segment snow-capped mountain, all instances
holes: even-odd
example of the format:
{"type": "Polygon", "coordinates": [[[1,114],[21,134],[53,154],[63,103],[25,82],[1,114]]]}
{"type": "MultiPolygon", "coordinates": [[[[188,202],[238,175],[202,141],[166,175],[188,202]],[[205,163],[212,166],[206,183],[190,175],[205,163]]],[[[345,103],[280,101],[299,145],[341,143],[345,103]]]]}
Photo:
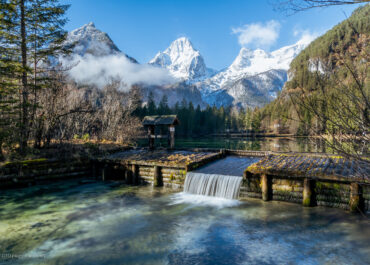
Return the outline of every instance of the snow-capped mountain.
{"type": "Polygon", "coordinates": [[[121,52],[111,39],[108,34],[96,28],[93,22],[87,24],[68,33],[67,37],[65,41],[65,45],[73,47],[73,53],[82,56],[86,54],[90,54],[96,56],[101,56],[112,55],[117,54],[124,55],[133,62],[138,63],[135,59],[121,52]]]}
{"type": "MultiPolygon", "coordinates": [[[[295,44],[270,52],[259,49],[253,51],[245,48],[241,49],[238,55],[229,67],[218,72],[207,67],[202,56],[199,51],[195,49],[189,39],[183,37],[176,40],[166,49],[158,54],[146,65],[139,65],[136,60],[122,52],[114,43],[107,34],[97,29],[93,23],[89,23],[67,34],[68,35],[64,45],[73,47],[73,54],[81,56],[89,55],[97,58],[126,56],[135,66],[126,65],[131,72],[126,73],[124,69],[118,69],[124,76],[133,71],[138,67],[150,67],[154,66],[166,69],[168,75],[175,77],[173,83],[165,86],[157,85],[149,85],[145,86],[139,82],[143,88],[143,96],[151,92],[159,99],[165,94],[170,95],[172,105],[184,99],[191,101],[196,105],[206,106],[205,104],[220,106],[260,107],[272,101],[281,90],[287,79],[287,73],[290,63],[296,55],[308,45],[310,40],[300,41],[295,44]]],[[[114,74],[117,69],[111,69],[114,74]]]]}
{"type": "Polygon", "coordinates": [[[263,106],[275,99],[276,95],[282,88],[287,79],[285,70],[271,70],[251,76],[246,76],[235,80],[231,79],[223,84],[221,88],[217,90],[200,89],[202,93],[202,97],[205,102],[210,105],[216,105],[217,107],[224,106],[250,107],[251,108],[263,106]]]}
{"type": "Polygon", "coordinates": [[[183,80],[193,81],[194,80],[200,80],[211,76],[214,70],[207,68],[205,64],[204,60],[199,51],[195,49],[189,39],[185,37],[182,37],[172,42],[168,48],[162,52],[158,52],[156,56],[148,64],[155,65],[161,67],[166,68],[176,77],[183,80]]]}
{"type": "Polygon", "coordinates": [[[262,106],[273,100],[282,88],[287,79],[287,73],[290,63],[309,43],[308,41],[298,41],[296,44],[283,47],[272,52],[267,52],[263,50],[259,49],[253,51],[243,47],[236,58],[230,66],[211,77],[200,82],[196,83],[203,96],[203,100],[211,105],[237,105],[245,107],[249,107],[262,106]]]}
{"type": "MultiPolygon", "coordinates": [[[[146,64],[140,64],[133,58],[127,55],[116,46],[107,33],[103,32],[95,27],[94,23],[91,22],[69,33],[65,42],[66,47],[70,46],[72,49],[72,54],[63,60],[75,66],[69,72],[70,76],[75,82],[97,88],[101,88],[114,78],[122,78],[123,84],[129,83],[138,85],[141,89],[144,103],[148,99],[148,95],[152,93],[157,104],[159,102],[165,94],[171,107],[177,103],[185,100],[196,105],[205,106],[200,93],[196,87],[172,77],[169,71],[165,69],[158,69],[157,67],[146,64]],[[161,85],[156,84],[155,80],[159,75],[163,75],[163,78],[170,77],[171,82],[161,85]],[[140,78],[144,79],[152,74],[157,76],[151,76],[152,82],[146,82],[140,78]],[[122,60],[123,56],[127,57],[131,61],[122,60]]],[[[191,46],[190,42],[184,41],[182,49],[187,58],[191,60],[191,64],[189,67],[192,76],[197,76],[196,72],[200,71],[204,65],[203,58],[200,56],[191,55],[189,46],[191,46]]],[[[181,50],[181,44],[179,43],[178,49],[181,50]]]]}

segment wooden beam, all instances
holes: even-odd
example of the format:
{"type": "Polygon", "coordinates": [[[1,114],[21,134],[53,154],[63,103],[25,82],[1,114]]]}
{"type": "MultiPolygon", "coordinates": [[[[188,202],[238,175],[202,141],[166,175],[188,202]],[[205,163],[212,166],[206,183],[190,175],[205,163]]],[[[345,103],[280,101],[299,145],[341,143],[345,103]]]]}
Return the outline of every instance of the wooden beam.
{"type": "Polygon", "coordinates": [[[272,193],[272,188],[271,177],[265,174],[262,174],[261,177],[261,184],[262,194],[262,198],[264,201],[268,201],[272,199],[271,197],[272,193]]]}
{"type": "Polygon", "coordinates": [[[163,186],[163,178],[161,172],[162,171],[161,167],[157,166],[155,166],[154,169],[154,174],[153,178],[154,182],[154,186],[157,187],[163,186]]]}
{"type": "Polygon", "coordinates": [[[173,125],[172,125],[168,126],[169,133],[168,136],[168,147],[169,149],[173,149],[175,145],[175,126],[173,125]]]}
{"type": "Polygon", "coordinates": [[[151,125],[152,126],[148,126],[148,136],[149,148],[150,150],[154,150],[155,144],[154,146],[155,137],[151,137],[154,136],[155,131],[155,127],[151,125]]]}
{"type": "Polygon", "coordinates": [[[350,211],[354,213],[359,212],[363,212],[363,201],[362,190],[361,186],[357,183],[351,183],[350,188],[350,194],[349,207],[350,211]]]}
{"type": "Polygon", "coordinates": [[[314,188],[315,190],[315,181],[308,178],[306,178],[304,179],[303,192],[303,198],[302,202],[303,206],[308,207],[315,206],[316,204],[316,198],[314,188]]]}
{"type": "Polygon", "coordinates": [[[134,164],[132,166],[133,183],[134,185],[138,185],[140,184],[139,173],[139,166],[134,164]]]}
{"type": "Polygon", "coordinates": [[[130,170],[127,165],[125,173],[126,184],[133,184],[133,173],[131,169],[132,169],[132,165],[130,170]]]}

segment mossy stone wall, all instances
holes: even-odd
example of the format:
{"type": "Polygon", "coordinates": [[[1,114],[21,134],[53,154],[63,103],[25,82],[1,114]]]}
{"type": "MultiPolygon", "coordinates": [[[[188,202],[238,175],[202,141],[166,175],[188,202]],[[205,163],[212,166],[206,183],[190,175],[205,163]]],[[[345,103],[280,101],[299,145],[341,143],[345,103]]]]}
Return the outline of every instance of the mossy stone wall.
{"type": "Polygon", "coordinates": [[[0,189],[29,186],[44,181],[84,177],[88,177],[91,176],[91,163],[87,160],[83,159],[71,160],[58,160],[39,159],[35,160],[23,161],[18,162],[8,163],[0,167],[0,189]]]}
{"type": "Polygon", "coordinates": [[[287,201],[301,203],[303,198],[303,180],[295,179],[272,178],[272,195],[273,193],[272,200],[287,201]]]}
{"type": "Polygon", "coordinates": [[[239,197],[241,199],[249,197],[252,198],[262,198],[261,182],[259,177],[249,177],[247,178],[243,178],[243,179],[240,190],[239,197]]]}
{"type": "Polygon", "coordinates": [[[348,210],[349,209],[350,189],[350,184],[346,184],[333,182],[321,181],[316,181],[315,190],[317,205],[331,207],[340,208],[348,210]]]}
{"type": "MultiPolygon", "coordinates": [[[[314,183],[312,192],[314,200],[312,206],[316,205],[321,206],[340,208],[347,210],[350,210],[349,202],[350,204],[351,184],[348,183],[321,180],[317,180],[312,182],[314,183]]],[[[303,204],[304,178],[291,178],[287,177],[285,178],[270,175],[272,192],[272,200],[284,201],[298,203],[303,204]]],[[[239,196],[240,199],[247,198],[262,198],[262,193],[261,188],[262,186],[260,174],[248,174],[248,176],[243,178],[239,196]]],[[[366,211],[370,210],[370,186],[361,185],[361,190],[363,209],[366,211]]]]}

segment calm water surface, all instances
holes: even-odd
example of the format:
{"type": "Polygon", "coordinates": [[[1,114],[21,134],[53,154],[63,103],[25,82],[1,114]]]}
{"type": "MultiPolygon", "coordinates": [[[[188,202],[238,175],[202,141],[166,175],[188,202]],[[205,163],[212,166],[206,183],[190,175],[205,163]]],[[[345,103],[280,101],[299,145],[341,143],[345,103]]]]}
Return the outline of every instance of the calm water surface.
{"type": "MultiPolygon", "coordinates": [[[[215,137],[187,138],[177,137],[175,141],[175,148],[216,148],[244,150],[265,151],[304,152],[335,153],[330,148],[326,146],[322,140],[305,137],[269,137],[227,138],[215,137]]],[[[156,139],[156,144],[158,147],[163,146],[167,146],[167,139],[156,139]]],[[[141,139],[137,142],[139,146],[148,146],[147,139],[141,139]]]]}
{"type": "Polygon", "coordinates": [[[319,208],[304,208],[299,205],[275,202],[265,203],[259,200],[251,200],[243,202],[176,193],[172,193],[150,187],[129,187],[117,182],[73,181],[36,186],[24,189],[0,192],[0,264],[368,264],[370,257],[370,224],[367,217],[349,214],[339,209],[319,208]]]}

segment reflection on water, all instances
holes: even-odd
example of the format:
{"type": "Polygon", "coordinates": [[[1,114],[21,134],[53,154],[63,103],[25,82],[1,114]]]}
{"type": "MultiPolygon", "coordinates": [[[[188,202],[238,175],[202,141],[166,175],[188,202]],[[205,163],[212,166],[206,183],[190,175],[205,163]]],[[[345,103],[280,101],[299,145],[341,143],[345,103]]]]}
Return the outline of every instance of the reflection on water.
{"type": "Polygon", "coordinates": [[[108,182],[75,181],[36,186],[25,189],[7,191],[0,193],[0,254],[13,254],[14,258],[4,255],[0,256],[0,264],[178,264],[366,264],[370,258],[370,225],[367,218],[346,213],[338,209],[317,208],[304,208],[299,205],[275,202],[266,203],[259,200],[252,200],[241,202],[216,200],[212,202],[212,198],[198,198],[181,194],[168,193],[164,190],[150,187],[129,187],[119,183],[108,182]]]}
{"type": "MultiPolygon", "coordinates": [[[[214,137],[204,138],[185,138],[177,137],[175,143],[175,148],[218,148],[244,150],[264,151],[305,152],[333,153],[333,150],[327,147],[322,140],[305,137],[268,137],[260,138],[262,137],[248,138],[218,138],[214,137]]],[[[158,146],[167,146],[167,140],[163,139],[157,139],[155,144],[158,146]]],[[[147,139],[140,139],[138,142],[139,146],[147,146],[147,139]]]]}

